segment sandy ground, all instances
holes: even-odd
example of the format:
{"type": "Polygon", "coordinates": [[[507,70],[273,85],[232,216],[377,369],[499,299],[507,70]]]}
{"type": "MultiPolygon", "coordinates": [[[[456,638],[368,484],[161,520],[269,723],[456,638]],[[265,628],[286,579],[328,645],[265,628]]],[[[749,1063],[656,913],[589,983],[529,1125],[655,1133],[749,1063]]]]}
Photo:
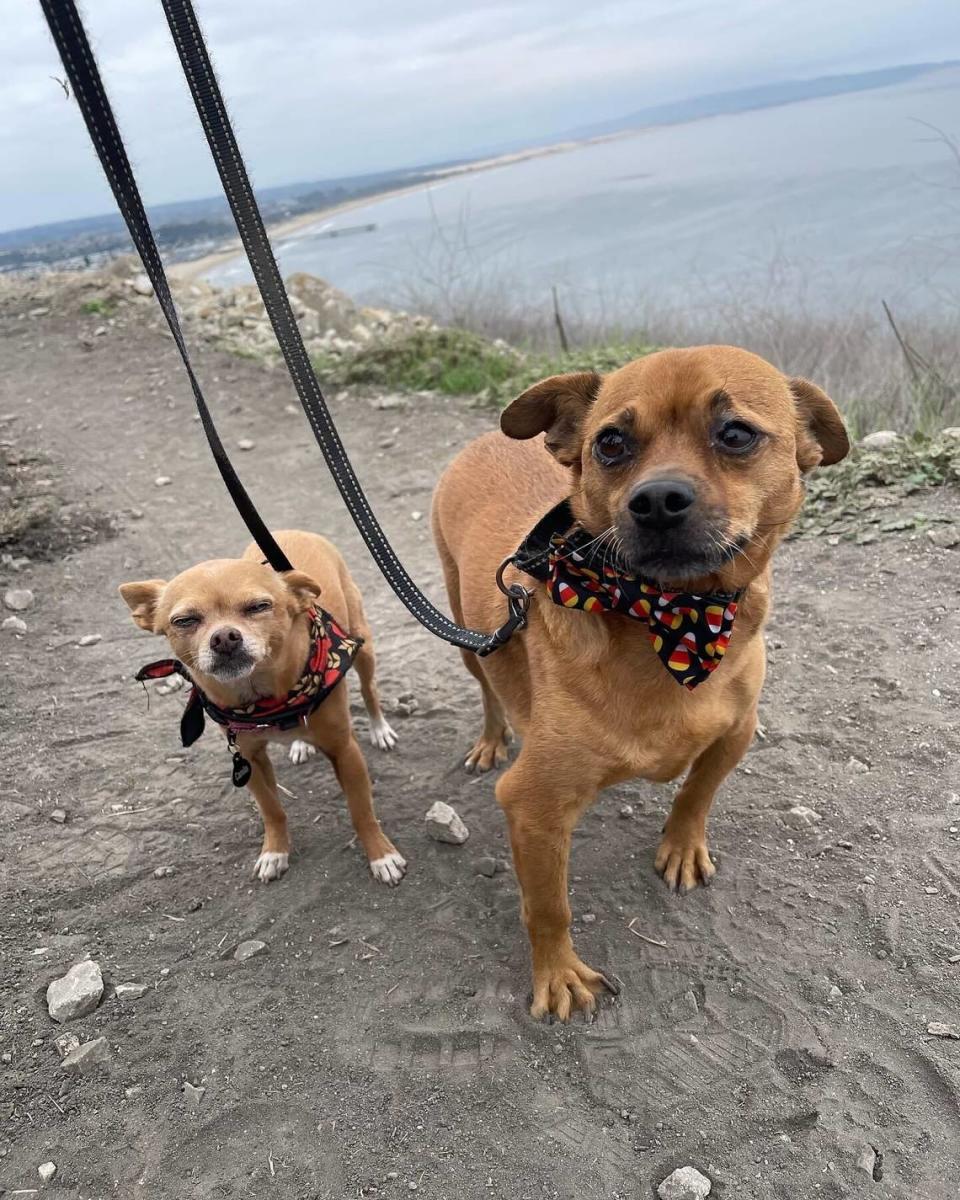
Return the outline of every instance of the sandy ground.
{"type": "MultiPolygon", "coordinates": [[[[170,340],[145,322],[80,342],[88,317],[51,315],[27,322],[1,312],[0,436],[52,454],[58,486],[120,516],[121,534],[60,561],[0,569],[0,585],[34,589],[25,637],[1,634],[0,923],[0,1187],[7,1198],[45,1189],[57,1197],[354,1197],[648,1198],[673,1167],[691,1162],[709,1175],[720,1200],[803,1200],[849,1196],[942,1200],[958,1196],[960,1042],[928,1037],[927,1022],[960,1020],[960,805],[956,615],[960,556],[904,531],[865,545],[804,538],[782,548],[761,740],[720,794],[711,833],[720,868],[713,888],[679,899],[667,894],[651,865],[670,790],[639,784],[612,789],[585,818],[575,840],[571,892],[582,956],[620,976],[624,995],[591,1025],[538,1026],[527,1015],[528,966],[513,873],[479,874],[484,859],[509,857],[491,778],[470,779],[458,767],[478,725],[479,700],[453,652],[418,629],[386,591],[335,496],[284,373],[208,350],[196,358],[228,443],[256,441],[237,465],[269,521],[327,532],[344,550],[367,597],[387,701],[413,692],[417,712],[395,722],[403,740],[394,756],[369,754],[381,818],[412,865],[404,885],[390,893],[368,877],[328,766],[279,763],[295,844],[291,871],[279,884],[253,885],[260,827],[251,801],[231,787],[226,752],[212,734],[186,753],[177,742],[180,695],[146,697],[131,675],[165,647],[134,627],[114,589],[121,580],[162,575],[242,548],[246,537],[213,471],[170,340]],[[108,1040],[111,1061],[81,1079],[63,1074],[43,996],[48,982],[85,953],[99,960],[108,986],[99,1009],[69,1027],[108,1040]],[[453,802],[472,831],[463,848],[428,841],[422,816],[436,798],[453,802]],[[239,963],[231,951],[250,936],[267,942],[267,954],[239,963]],[[821,814],[811,827],[791,828],[785,810],[800,803],[821,814]],[[121,1002],[113,989],[131,981],[149,985],[142,999],[121,1002]],[[44,1189],[36,1169],[49,1160],[58,1172],[44,1189]],[[183,1093],[184,1082],[206,1088],[198,1105],[183,1093]]],[[[444,461],[495,418],[458,401],[414,400],[407,407],[350,394],[334,405],[345,439],[403,558],[426,587],[441,596],[426,519],[431,487],[444,461]]],[[[910,500],[908,511],[951,512],[957,496],[945,491],[910,500]]]]}

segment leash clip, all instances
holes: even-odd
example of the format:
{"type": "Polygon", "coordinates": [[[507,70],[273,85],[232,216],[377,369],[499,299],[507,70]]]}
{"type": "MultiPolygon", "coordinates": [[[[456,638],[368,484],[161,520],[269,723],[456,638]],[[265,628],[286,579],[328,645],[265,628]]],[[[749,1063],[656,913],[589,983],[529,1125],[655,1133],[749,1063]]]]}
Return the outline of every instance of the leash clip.
{"type": "Polygon", "coordinates": [[[491,634],[486,644],[477,651],[479,657],[486,657],[508,642],[514,633],[526,626],[528,613],[533,592],[519,583],[505,583],[504,574],[507,567],[516,563],[516,555],[510,555],[501,562],[496,574],[496,583],[498,588],[508,600],[508,618],[503,625],[491,634]]]}

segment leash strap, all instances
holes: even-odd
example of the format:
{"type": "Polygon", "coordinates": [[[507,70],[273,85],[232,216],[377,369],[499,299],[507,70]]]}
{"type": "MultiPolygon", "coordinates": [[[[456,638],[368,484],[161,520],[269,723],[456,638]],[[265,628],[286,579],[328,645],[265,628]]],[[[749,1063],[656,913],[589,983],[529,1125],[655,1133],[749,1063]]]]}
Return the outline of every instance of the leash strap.
{"type": "Polygon", "coordinates": [[[271,566],[278,571],[292,570],[290,562],[265,525],[228,458],[193,369],[158,250],[126,152],[88,41],[73,0],[41,0],[42,8],[91,138],[116,200],[151,283],[187,373],[205,434],[220,474],[247,528],[271,566]]]}
{"type": "MultiPolygon", "coordinates": [[[[508,601],[509,618],[492,635],[463,628],[442,613],[420,591],[398,559],[369,504],[338,435],[305,348],[280,275],[195,14],[190,0],[162,0],[165,15],[227,198],[275,334],[306,415],[345,504],[376,563],[398,598],[418,621],[442,640],[484,656],[497,650],[525,623],[530,594],[518,584],[503,589],[508,601]]],[[[74,0],[39,0],[104,170],[156,293],[188,373],[205,432],[224,481],[247,526],[269,562],[277,570],[290,570],[289,562],[264,525],[227,458],[191,366],[156,244],[74,0]]]]}

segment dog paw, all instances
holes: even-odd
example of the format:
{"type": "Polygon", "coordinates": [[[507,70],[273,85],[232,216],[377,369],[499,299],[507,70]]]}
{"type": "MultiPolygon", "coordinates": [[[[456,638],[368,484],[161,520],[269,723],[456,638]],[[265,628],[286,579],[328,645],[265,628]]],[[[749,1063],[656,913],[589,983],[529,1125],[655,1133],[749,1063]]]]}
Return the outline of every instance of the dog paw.
{"type": "Polygon", "coordinates": [[[305,762],[316,753],[316,748],[303,740],[297,739],[291,743],[289,751],[289,758],[292,763],[299,765],[305,762]]]}
{"type": "Polygon", "coordinates": [[[382,715],[378,720],[371,719],[369,735],[372,745],[384,752],[392,750],[397,743],[399,737],[388,722],[382,715]]]}
{"type": "Polygon", "coordinates": [[[508,736],[506,732],[501,738],[491,739],[480,737],[466,757],[464,764],[465,770],[469,773],[483,773],[500,766],[508,760],[508,736]]]}
{"type": "Polygon", "coordinates": [[[583,963],[573,951],[569,950],[559,955],[548,965],[534,969],[533,997],[530,1012],[534,1019],[567,1022],[576,1010],[580,1010],[590,1019],[595,1009],[597,996],[604,992],[616,995],[620,989],[604,976],[583,963]]]}
{"type": "Polygon", "coordinates": [[[268,883],[281,877],[288,869],[288,854],[276,852],[263,852],[256,861],[253,868],[253,875],[264,883],[268,883]]]}
{"type": "Polygon", "coordinates": [[[655,869],[673,892],[686,893],[699,885],[708,886],[717,870],[710,858],[706,840],[702,835],[690,834],[673,834],[666,832],[661,841],[655,861],[655,869]]]}
{"type": "Polygon", "coordinates": [[[369,862],[369,866],[373,876],[377,881],[392,887],[398,886],[406,872],[407,864],[404,858],[395,850],[382,857],[369,862]]]}

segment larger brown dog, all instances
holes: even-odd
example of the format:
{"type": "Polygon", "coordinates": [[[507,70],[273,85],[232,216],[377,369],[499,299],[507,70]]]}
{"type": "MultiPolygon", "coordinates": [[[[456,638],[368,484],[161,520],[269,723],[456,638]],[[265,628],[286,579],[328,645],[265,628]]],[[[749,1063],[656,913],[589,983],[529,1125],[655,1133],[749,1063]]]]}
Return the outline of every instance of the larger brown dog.
{"type": "MultiPolygon", "coordinates": [[[[680,687],[657,657],[647,627],[622,615],[567,611],[536,588],[527,629],[489,659],[463,658],[483,691],[484,728],[467,761],[468,768],[487,769],[505,760],[509,721],[524,737],[518,759],[497,783],[497,798],[506,812],[533,960],[533,1015],[567,1018],[575,1007],[590,1010],[607,981],[576,956],[568,929],[567,868],[572,829],[600,788],[638,776],[664,782],[689,772],[675,799],[656,858],[656,868],[672,888],[683,891],[710,880],[715,871],[706,842],[706,819],[717,788],[742,757],[754,736],[766,659],[761,631],[770,603],[770,557],[802,503],[802,473],[844,458],[849,444],[838,410],[822,391],[805,380],[786,378],[769,363],[741,349],[714,346],[658,352],[603,377],[588,373],[551,377],[526,390],[502,413],[501,433],[488,434],[466,448],[443,475],[434,498],[433,523],[455,617],[472,627],[493,628],[502,620],[503,598],[495,584],[496,570],[543,514],[567,495],[579,524],[590,534],[611,540],[624,567],[661,585],[698,593],[743,591],[729,651],[713,675],[693,692],[680,687]]],[[[532,586],[532,580],[510,568],[506,577],[532,586]]]]}

